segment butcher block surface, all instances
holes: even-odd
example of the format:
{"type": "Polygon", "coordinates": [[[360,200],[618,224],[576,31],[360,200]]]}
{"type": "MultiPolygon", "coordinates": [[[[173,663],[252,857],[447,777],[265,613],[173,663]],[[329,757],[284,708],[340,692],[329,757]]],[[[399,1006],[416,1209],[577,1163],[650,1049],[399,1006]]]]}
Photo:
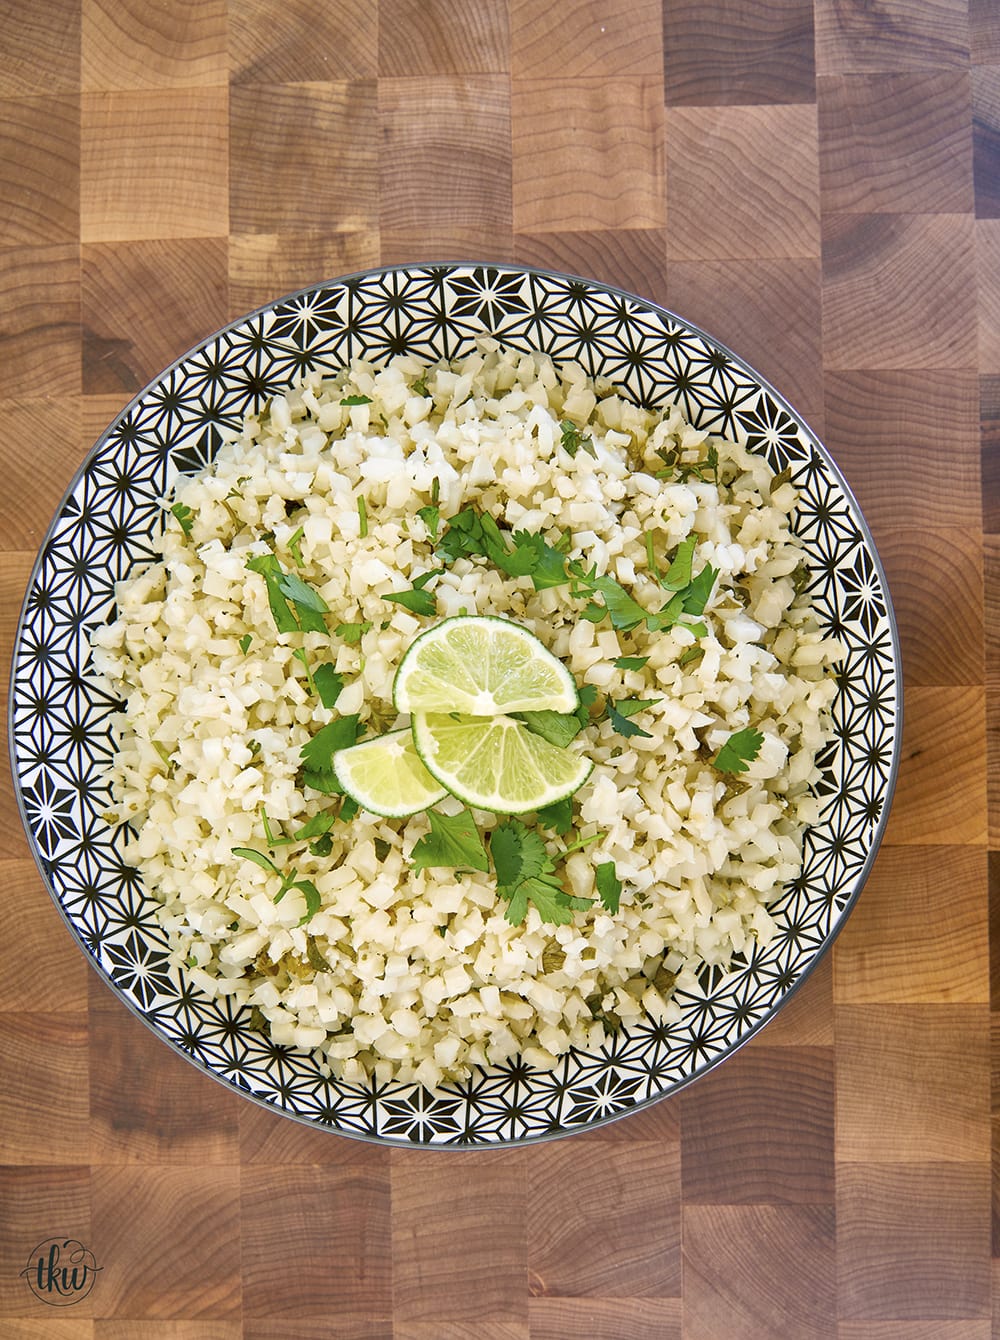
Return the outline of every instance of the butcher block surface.
{"type": "Polygon", "coordinates": [[[70,478],[109,420],[162,367],[226,322],[294,288],[383,263],[455,259],[512,261],[594,277],[661,302],[727,344],[781,389],[823,439],[857,495],[885,566],[900,625],[905,679],[905,727],[897,798],[871,879],[833,950],[775,1020],[736,1055],[674,1097],[596,1131],[516,1150],[390,1150],[307,1128],[243,1100],[172,1052],[98,979],[59,916],[30,855],[6,771],[0,812],[0,1337],[22,1340],[987,1340],[1000,1307],[1000,1125],[991,1104],[1000,1026],[1000,472],[1000,8],[990,0],[72,0],[0,0],[0,661],[9,664],[18,610],[35,554],[70,478]],[[90,1254],[92,1288],[60,1293],[37,1260],[49,1241],[77,1240],[90,1254]]]}

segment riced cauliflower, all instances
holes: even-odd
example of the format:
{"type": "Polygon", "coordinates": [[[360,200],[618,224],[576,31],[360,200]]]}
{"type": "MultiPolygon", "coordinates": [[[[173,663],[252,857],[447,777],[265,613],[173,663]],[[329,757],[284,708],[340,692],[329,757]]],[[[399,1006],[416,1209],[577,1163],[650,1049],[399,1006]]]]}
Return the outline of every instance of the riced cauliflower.
{"type": "MultiPolygon", "coordinates": [[[[318,1050],[333,1073],[349,1081],[388,1076],[433,1087],[518,1054],[545,1068],[570,1048],[598,1049],[616,1027],[679,1014],[671,995],[705,964],[724,964],[774,933],[769,907],[800,871],[803,830],[818,818],[816,755],[828,738],[838,644],[824,634],[803,590],[803,552],[790,527],[797,491],[746,448],[694,429],[675,408],[643,410],[575,366],[485,343],[473,357],[436,367],[402,356],[381,368],[358,362],[331,380],[314,373],[247,423],[204,472],[177,482],[156,561],[119,584],[114,621],[93,633],[93,663],[122,696],[110,821],[129,825],[126,853],[157,900],[175,960],[204,992],[245,1004],[276,1042],[318,1050]],[[416,868],[412,852],[430,828],[427,813],[391,821],[354,808],[302,752],[324,727],[356,715],[358,731],[382,732],[407,723],[392,707],[393,674],[415,636],[440,618],[489,613],[520,622],[572,671],[590,711],[575,743],[595,764],[567,814],[531,819],[575,908],[563,925],[546,921],[534,905],[513,925],[493,873],[446,866],[416,868]],[[537,589],[530,572],[514,576],[475,551],[441,558],[450,520],[469,512],[494,519],[502,535],[528,533],[592,578],[589,594],[573,579],[537,589]],[[702,605],[657,621],[673,593],[667,574],[680,552],[703,577],[702,605]],[[609,607],[618,590],[652,615],[632,624],[595,604],[595,589],[609,607]],[[754,735],[737,771],[719,767],[726,743],[754,735]],[[596,870],[612,866],[618,909],[598,890],[596,870]]],[[[486,847],[501,816],[473,812],[486,847]]],[[[450,796],[436,808],[447,816],[463,808],[450,796]]]]}

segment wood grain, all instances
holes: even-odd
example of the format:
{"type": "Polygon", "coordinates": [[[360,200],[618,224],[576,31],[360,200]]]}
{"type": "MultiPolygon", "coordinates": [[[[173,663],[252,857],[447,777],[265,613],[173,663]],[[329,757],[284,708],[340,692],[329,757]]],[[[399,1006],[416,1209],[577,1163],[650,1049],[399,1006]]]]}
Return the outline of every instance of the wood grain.
{"type": "Polygon", "coordinates": [[[222,323],[295,288],[381,263],[466,258],[509,260],[592,276],[671,306],[758,366],[823,436],[866,513],[895,599],[903,652],[906,717],[901,774],[890,824],[869,882],[835,947],[772,1023],[725,1063],[672,1099],[581,1137],[515,1151],[386,1150],[309,1129],[238,1097],[169,1050],[102,984],[62,921],[27,850],[8,772],[0,784],[0,1337],[12,1340],[842,1340],[984,1340],[1000,1328],[1000,10],[994,0],[344,0],[0,0],[0,660],[9,665],[20,600],[51,514],[91,444],[144,381],[222,323]],[[36,1298],[21,1271],[53,1234],[85,1242],[102,1266],[91,1294],[62,1308],[36,1298]]]}

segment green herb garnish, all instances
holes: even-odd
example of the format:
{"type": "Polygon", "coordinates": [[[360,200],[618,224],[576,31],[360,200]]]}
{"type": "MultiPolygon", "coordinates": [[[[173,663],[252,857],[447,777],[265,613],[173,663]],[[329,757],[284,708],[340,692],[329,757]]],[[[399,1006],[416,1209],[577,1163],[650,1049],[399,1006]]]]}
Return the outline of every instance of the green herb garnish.
{"type": "Polygon", "coordinates": [[[749,764],[756,759],[763,744],[764,734],[752,727],[747,727],[731,735],[712,760],[713,767],[720,772],[739,773],[747,771],[749,764]]]}
{"type": "Polygon", "coordinates": [[[487,872],[489,868],[489,859],[473,817],[468,808],[455,815],[450,815],[432,809],[427,812],[431,831],[418,839],[413,849],[411,858],[415,872],[428,868],[446,867],[487,872]]]}
{"type": "Polygon", "coordinates": [[[186,536],[191,534],[194,514],[193,510],[182,502],[176,502],[171,506],[170,510],[179,523],[186,536]]]}

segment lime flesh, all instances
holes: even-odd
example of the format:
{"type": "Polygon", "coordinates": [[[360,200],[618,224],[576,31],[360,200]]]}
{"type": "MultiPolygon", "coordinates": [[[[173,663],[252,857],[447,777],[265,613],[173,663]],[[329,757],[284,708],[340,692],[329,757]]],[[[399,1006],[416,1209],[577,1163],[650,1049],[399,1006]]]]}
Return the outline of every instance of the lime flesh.
{"type": "Polygon", "coordinates": [[[438,803],[448,792],[425,768],[416,750],[411,730],[404,729],[388,733],[335,752],[332,760],[334,772],[344,791],[366,810],[387,817],[402,817],[419,812],[438,803]]]}

